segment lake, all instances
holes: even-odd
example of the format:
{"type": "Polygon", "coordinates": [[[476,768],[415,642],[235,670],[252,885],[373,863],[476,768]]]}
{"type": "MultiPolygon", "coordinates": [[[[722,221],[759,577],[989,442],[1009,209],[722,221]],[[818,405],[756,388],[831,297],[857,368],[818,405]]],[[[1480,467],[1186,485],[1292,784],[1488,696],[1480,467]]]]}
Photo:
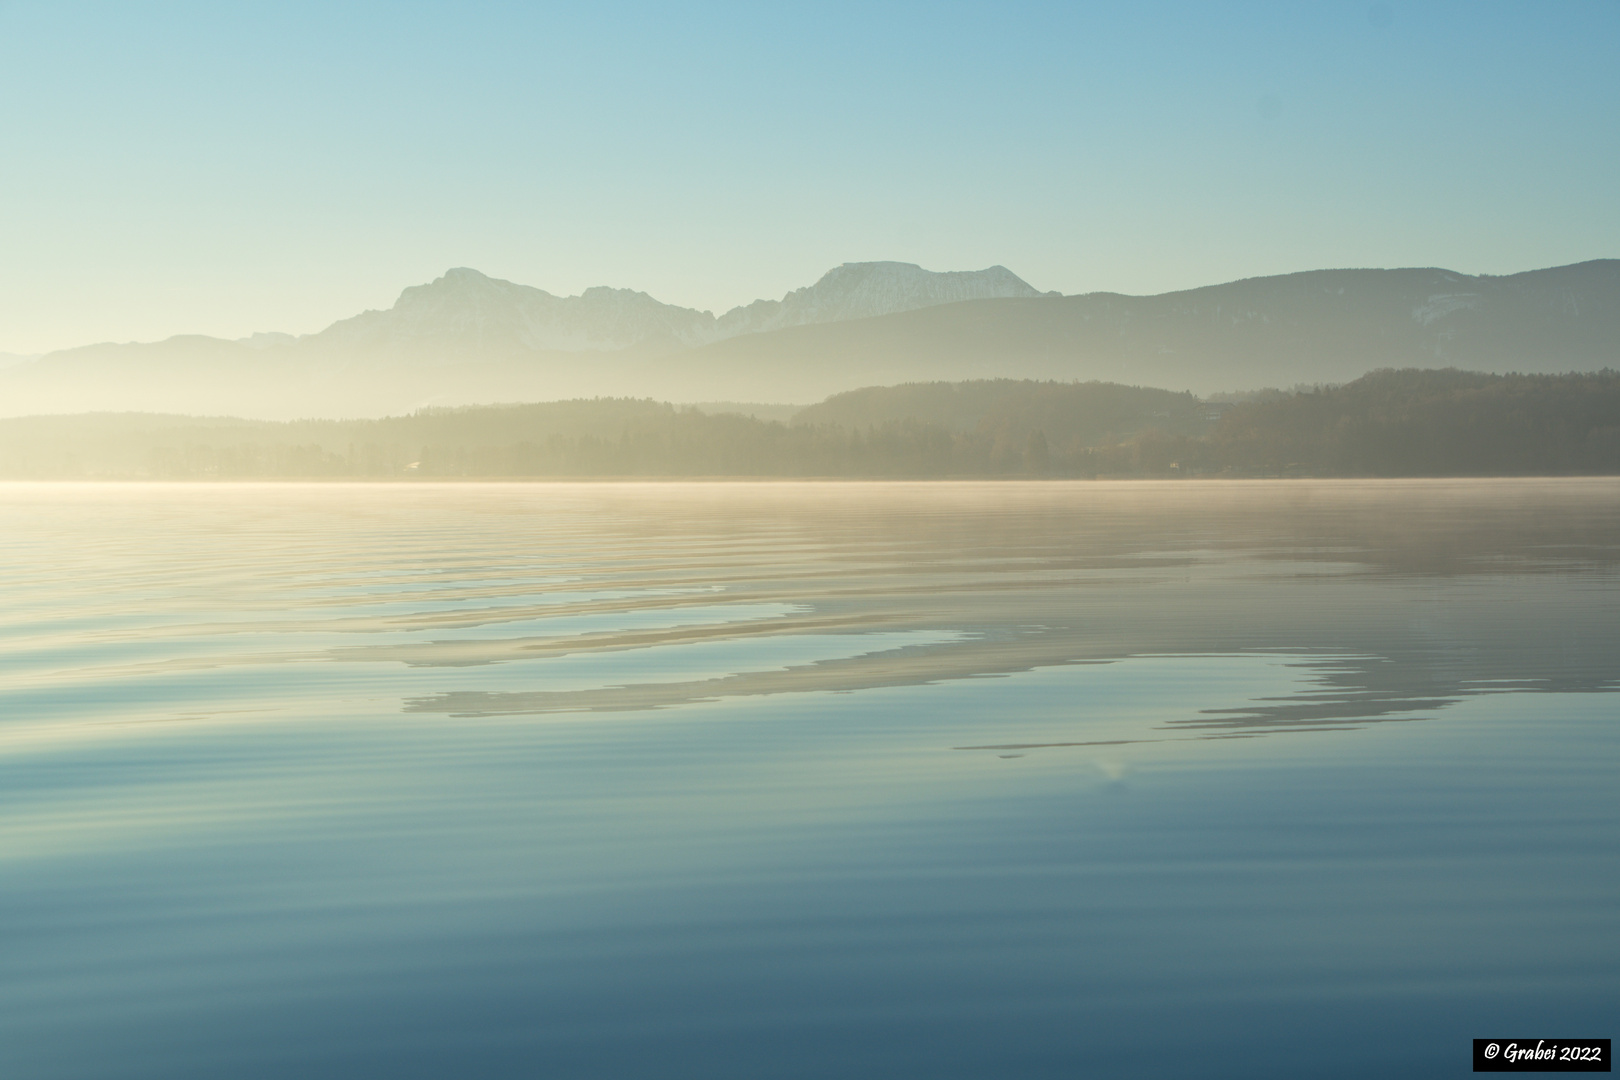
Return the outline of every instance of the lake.
{"type": "Polygon", "coordinates": [[[1469,1074],[1475,1036],[1613,1036],[1620,990],[1620,480],[740,484],[0,485],[0,1075],[17,1078],[1439,1076],[1469,1074]]]}

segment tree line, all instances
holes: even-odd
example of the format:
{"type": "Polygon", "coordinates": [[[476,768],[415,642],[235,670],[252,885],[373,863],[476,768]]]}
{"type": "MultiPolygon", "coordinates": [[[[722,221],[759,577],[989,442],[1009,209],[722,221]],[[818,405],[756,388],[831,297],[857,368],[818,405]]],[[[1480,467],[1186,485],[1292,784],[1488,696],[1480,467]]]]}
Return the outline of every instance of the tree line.
{"type": "Polygon", "coordinates": [[[0,477],[38,479],[338,479],[640,477],[1048,477],[1232,475],[1400,476],[1620,473],[1620,375],[1613,371],[1559,376],[1488,375],[1450,370],[1378,371],[1343,386],[1264,392],[1235,403],[1205,402],[1189,394],[1103,383],[1047,383],[1017,380],[930,383],[855,391],[808,408],[786,423],[631,398],[423,410],[408,416],[372,420],[275,422],[136,414],[98,414],[0,419],[0,477]]]}

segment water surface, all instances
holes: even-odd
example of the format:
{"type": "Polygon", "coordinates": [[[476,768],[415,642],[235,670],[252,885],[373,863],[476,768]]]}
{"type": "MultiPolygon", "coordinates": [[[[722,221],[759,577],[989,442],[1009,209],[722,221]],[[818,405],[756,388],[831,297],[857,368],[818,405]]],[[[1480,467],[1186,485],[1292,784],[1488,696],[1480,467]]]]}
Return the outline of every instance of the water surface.
{"type": "Polygon", "coordinates": [[[1473,1037],[1490,1034],[1613,1035],[1620,953],[1620,726],[1620,483],[1609,480],[1220,483],[0,486],[0,1075],[33,1077],[690,1076],[1462,1075],[1473,1037]]]}

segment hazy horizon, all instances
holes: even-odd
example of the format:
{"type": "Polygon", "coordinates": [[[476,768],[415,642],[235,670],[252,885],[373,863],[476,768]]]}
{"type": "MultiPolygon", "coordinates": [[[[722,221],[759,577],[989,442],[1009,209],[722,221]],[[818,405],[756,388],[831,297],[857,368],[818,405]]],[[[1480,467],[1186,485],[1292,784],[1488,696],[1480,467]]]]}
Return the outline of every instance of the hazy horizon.
{"type": "MultiPolygon", "coordinates": [[[[427,281],[401,283],[393,301],[374,308],[350,312],[313,329],[298,331],[277,327],[264,327],[232,337],[181,329],[158,338],[77,342],[31,353],[0,350],[0,368],[57,352],[92,345],[155,344],[179,337],[214,337],[220,340],[246,342],[282,334],[295,338],[313,337],[334,325],[363,314],[388,310],[397,305],[404,294],[423,285],[436,284],[451,275],[469,270],[499,283],[539,289],[534,283],[503,278],[475,266],[446,267],[427,281]]],[[[1081,293],[1066,293],[1059,290],[1043,290],[1035,283],[1030,283],[1036,290],[1060,296],[1111,295],[1142,299],[1268,278],[1324,271],[1393,270],[1438,270],[1478,278],[1504,277],[1616,260],[1616,256],[1597,252],[1588,258],[1554,266],[1529,266],[1497,273],[1461,269],[1453,266],[1304,266],[1287,271],[1211,281],[1150,293],[1131,293],[1120,289],[1100,288],[1081,293]]],[[[927,267],[902,259],[876,259],[863,261],[845,260],[779,296],[759,295],[721,309],[669,304],[717,317],[743,310],[754,304],[778,302],[796,292],[806,292],[813,283],[843,267],[882,265],[916,266],[928,274],[944,275],[977,273],[1002,268],[1021,278],[1015,269],[1000,263],[980,268],[952,267],[927,267]]],[[[588,293],[604,290],[639,293],[666,304],[666,299],[630,283],[600,282],[571,293],[547,293],[561,300],[579,300],[588,293]]]]}
{"type": "Polygon", "coordinates": [[[1381,369],[1457,369],[1479,373],[1555,375],[1611,370],[1620,356],[1620,260],[1601,260],[1498,277],[1465,277],[1442,269],[1326,270],[1233,282],[1148,298],[1102,293],[1067,298],[1041,291],[1004,267],[937,273],[906,263],[846,263],[779,300],[760,300],[720,315],[677,307],[635,290],[594,289],[567,298],[463,268],[403,290],[393,307],[357,313],[309,336],[263,334],[236,342],[192,334],[159,342],[89,345],[0,368],[0,416],[140,412],[278,420],[399,416],[429,407],[615,398],[808,404],[863,387],[1010,378],[1055,383],[1101,382],[1206,394],[1351,382],[1381,369]]]}

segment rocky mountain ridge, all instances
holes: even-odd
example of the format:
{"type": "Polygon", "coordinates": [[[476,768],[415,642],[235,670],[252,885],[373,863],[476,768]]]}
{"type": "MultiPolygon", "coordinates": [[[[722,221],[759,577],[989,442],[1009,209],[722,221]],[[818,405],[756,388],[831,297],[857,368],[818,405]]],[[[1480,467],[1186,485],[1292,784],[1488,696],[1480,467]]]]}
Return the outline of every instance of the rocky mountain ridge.
{"type": "Polygon", "coordinates": [[[1060,293],[1040,293],[1000,264],[981,271],[933,273],[912,264],[893,262],[845,263],[829,271],[812,286],[790,292],[781,301],[759,300],[749,305],[732,309],[716,321],[717,339],[817,323],[849,321],[975,299],[1054,297],[1060,293]]]}
{"type": "Polygon", "coordinates": [[[661,303],[635,290],[596,289],[568,298],[461,269],[409,290],[388,311],[364,313],[303,338],[263,333],[239,342],[185,335],[160,343],[88,346],[0,369],[0,415],[96,411],[152,411],[265,418],[382,416],[432,406],[619,396],[688,401],[808,402],[857,387],[924,381],[999,378],[1114,382],[1204,393],[1355,379],[1374,369],[1454,367],[1487,372],[1565,372],[1620,367],[1620,259],[1595,261],[1500,277],[1466,275],[1443,269],[1327,270],[1249,279],[1157,296],[1040,294],[1000,267],[963,275],[933,274],[907,264],[845,264],[807,289],[714,316],[661,303]]]}
{"type": "Polygon", "coordinates": [[[353,348],[450,357],[463,354],[508,356],[539,352],[672,352],[742,335],[793,326],[869,317],[971,299],[1043,295],[1000,265],[982,271],[934,273],[910,263],[843,263],[812,285],[788,293],[781,301],[759,300],[716,317],[712,313],[662,303],[642,291],[604,287],[592,287],[575,296],[559,297],[540,289],[491,277],[471,268],[453,268],[431,283],[406,288],[391,309],[367,311],[310,335],[257,334],[243,343],[272,348],[295,344],[323,350],[353,348]]]}
{"type": "Polygon", "coordinates": [[[1609,259],[1502,276],[1468,275],[1438,268],[1321,270],[1241,280],[1152,297],[1099,293],[1048,299],[971,301],[848,323],[805,326],[705,345],[680,358],[739,396],[758,396],[767,377],[778,391],[807,401],[843,389],[918,381],[1012,378],[1108,381],[1205,393],[1353,380],[1380,368],[1457,368],[1485,372],[1557,373],[1620,368],[1620,260],[1609,259]]]}

